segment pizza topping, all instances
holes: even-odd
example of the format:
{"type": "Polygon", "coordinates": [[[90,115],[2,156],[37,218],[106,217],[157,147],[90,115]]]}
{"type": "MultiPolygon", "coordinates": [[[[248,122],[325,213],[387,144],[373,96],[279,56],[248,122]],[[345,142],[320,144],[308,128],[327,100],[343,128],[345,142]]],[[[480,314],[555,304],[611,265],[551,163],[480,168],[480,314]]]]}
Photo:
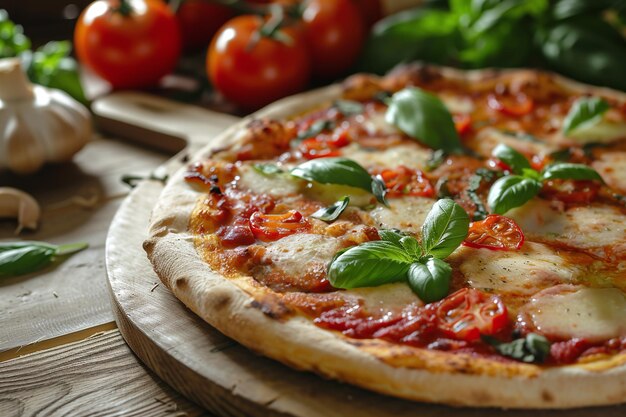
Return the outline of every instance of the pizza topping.
{"type": "Polygon", "coordinates": [[[288,212],[280,214],[264,214],[258,211],[253,213],[250,217],[249,222],[250,228],[255,237],[262,241],[274,241],[295,233],[306,231],[310,229],[310,224],[306,218],[299,212],[295,210],[289,210],[288,212]]]}
{"type": "Polygon", "coordinates": [[[501,331],[508,324],[508,315],[506,307],[498,296],[488,294],[478,290],[469,288],[463,288],[441,301],[437,308],[437,316],[441,322],[442,329],[451,337],[462,340],[473,341],[480,339],[480,335],[492,335],[501,331]]]}
{"type": "Polygon", "coordinates": [[[487,97],[488,106],[492,109],[509,116],[523,116],[532,112],[534,108],[534,101],[529,97],[521,93],[514,96],[499,96],[492,94],[487,97]]]}
{"type": "Polygon", "coordinates": [[[322,208],[312,214],[311,213],[311,217],[316,218],[323,221],[330,222],[336,220],[347,207],[350,201],[350,197],[345,195],[342,199],[325,208],[322,208]]]}
{"type": "Polygon", "coordinates": [[[322,134],[303,140],[298,147],[298,148],[302,155],[302,157],[308,160],[319,158],[336,157],[341,155],[339,149],[346,146],[350,143],[347,130],[343,129],[339,129],[331,135],[322,134]]]}
{"type": "Polygon", "coordinates": [[[418,88],[412,87],[400,91],[391,97],[386,116],[387,122],[396,126],[410,137],[434,149],[442,149],[449,153],[462,153],[463,149],[451,115],[439,98],[418,88]]]}
{"type": "Polygon", "coordinates": [[[522,245],[524,241],[524,235],[518,225],[513,219],[499,215],[490,215],[481,221],[472,222],[469,227],[468,235],[462,245],[477,248],[485,248],[493,250],[518,250],[522,245]]]}
{"type": "Polygon", "coordinates": [[[534,333],[528,333],[525,337],[519,338],[507,343],[498,340],[492,337],[483,335],[481,339],[495,348],[498,352],[504,356],[528,363],[542,363],[555,351],[554,347],[544,336],[534,333]]]}
{"type": "Polygon", "coordinates": [[[453,120],[455,128],[459,135],[463,136],[469,133],[472,129],[472,119],[470,115],[465,113],[458,113],[453,115],[453,120]]]}
{"type": "Polygon", "coordinates": [[[543,185],[540,194],[543,198],[550,200],[557,200],[567,204],[588,204],[595,200],[600,190],[600,185],[597,181],[583,180],[564,180],[557,179],[546,181],[543,185]]]}
{"type": "Polygon", "coordinates": [[[403,196],[409,196],[434,197],[434,189],[429,180],[427,179],[422,171],[409,168],[400,164],[394,169],[373,170],[373,173],[380,176],[384,182],[387,188],[387,197],[391,198],[395,198],[403,196]]]}
{"type": "Polygon", "coordinates": [[[584,97],[577,100],[572,106],[563,123],[563,133],[568,136],[577,130],[588,128],[600,122],[604,113],[608,111],[610,107],[606,101],[597,97],[592,97],[586,98],[584,97]]]}
{"type": "Polygon", "coordinates": [[[422,240],[421,245],[415,238],[390,230],[380,232],[381,241],[367,242],[340,252],[335,257],[328,267],[328,279],[335,288],[351,288],[383,285],[388,283],[407,280],[410,287],[424,302],[432,302],[442,298],[447,294],[452,270],[443,260],[458,247],[467,235],[469,220],[466,212],[452,200],[443,199],[436,202],[425,220],[422,230],[422,240]]]}

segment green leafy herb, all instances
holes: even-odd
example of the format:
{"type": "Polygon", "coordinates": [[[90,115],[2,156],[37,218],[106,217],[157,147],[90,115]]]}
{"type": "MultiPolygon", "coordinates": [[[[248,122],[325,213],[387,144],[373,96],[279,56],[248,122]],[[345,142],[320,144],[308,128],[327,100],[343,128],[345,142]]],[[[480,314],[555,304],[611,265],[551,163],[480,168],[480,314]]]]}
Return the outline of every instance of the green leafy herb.
{"type": "Polygon", "coordinates": [[[591,180],[603,181],[602,177],[590,167],[583,164],[578,164],[559,162],[547,166],[541,173],[531,168],[525,157],[506,145],[500,144],[494,150],[493,155],[503,160],[513,167],[515,165],[513,169],[518,175],[509,175],[499,178],[490,189],[488,197],[488,203],[492,211],[497,214],[503,214],[513,208],[521,206],[537,195],[543,186],[543,181],[554,179],[591,180]]]}
{"type": "Polygon", "coordinates": [[[272,176],[278,174],[284,173],[284,172],[281,168],[274,164],[268,163],[256,163],[252,165],[252,166],[254,170],[264,175],[268,176],[272,176]]]}
{"type": "Polygon", "coordinates": [[[436,202],[427,216],[422,227],[422,243],[424,250],[424,254],[443,259],[450,255],[461,243],[467,236],[470,219],[463,208],[450,199],[443,199],[436,202]]]}
{"type": "Polygon", "coordinates": [[[305,139],[317,136],[326,130],[332,130],[335,126],[335,122],[328,120],[321,119],[314,122],[310,127],[303,131],[298,133],[297,137],[292,141],[292,145],[296,145],[305,139]]]}
{"type": "Polygon", "coordinates": [[[386,121],[394,125],[411,137],[435,150],[440,149],[448,153],[462,153],[463,149],[451,115],[439,98],[418,88],[412,87],[401,90],[391,97],[386,114],[386,121]]]}
{"type": "Polygon", "coordinates": [[[303,163],[291,169],[290,174],[299,178],[324,184],[331,184],[344,185],[359,188],[371,193],[376,197],[378,201],[386,205],[387,203],[384,196],[386,190],[384,184],[380,179],[374,178],[361,166],[354,161],[346,158],[337,157],[339,158],[326,158],[314,159],[303,163]]]}
{"type": "Polygon", "coordinates": [[[550,351],[550,343],[545,337],[534,333],[528,333],[526,337],[517,339],[507,343],[501,342],[494,338],[489,336],[483,335],[482,340],[491,345],[502,355],[527,363],[543,363],[549,355],[550,351]]]}
{"type": "Polygon", "coordinates": [[[483,181],[488,183],[493,181],[497,176],[497,172],[482,168],[479,168],[470,178],[468,188],[466,192],[476,208],[474,212],[472,220],[474,221],[483,220],[488,215],[488,211],[482,200],[478,195],[477,191],[478,191],[483,181]]]}
{"type": "Polygon", "coordinates": [[[445,152],[441,149],[433,151],[430,155],[426,163],[425,167],[428,172],[432,171],[440,166],[445,160],[447,156],[445,152]]]}
{"type": "Polygon", "coordinates": [[[29,38],[24,35],[22,26],[14,24],[10,19],[6,10],[0,10],[0,58],[4,58],[15,57],[30,49],[31,45],[29,38]]]}
{"type": "Polygon", "coordinates": [[[325,208],[321,208],[312,214],[310,216],[327,222],[331,222],[337,219],[346,208],[349,204],[350,199],[348,196],[344,196],[342,199],[325,208]]]}
{"type": "Polygon", "coordinates": [[[610,108],[609,104],[603,99],[596,97],[592,97],[588,98],[581,98],[575,101],[563,122],[563,132],[567,135],[573,131],[579,129],[589,127],[597,123],[602,119],[602,115],[610,108]]]}
{"type": "Polygon", "coordinates": [[[364,105],[360,102],[349,100],[340,100],[335,101],[333,106],[344,116],[347,117],[360,114],[364,112],[364,105]]]}
{"type": "Polygon", "coordinates": [[[6,277],[22,275],[34,272],[48,265],[58,257],[70,255],[86,248],[88,245],[85,243],[62,245],[58,246],[42,242],[33,242],[16,242],[0,243],[0,277],[6,277]]]}
{"type": "Polygon", "coordinates": [[[338,288],[350,288],[381,285],[393,282],[406,281],[414,292],[425,302],[433,302],[445,297],[448,291],[452,269],[443,259],[456,249],[468,234],[469,218],[463,209],[451,200],[444,199],[436,202],[428,215],[422,228],[423,241],[421,245],[415,238],[396,230],[379,230],[381,241],[367,242],[340,252],[335,255],[328,268],[328,278],[331,284],[338,288]]]}

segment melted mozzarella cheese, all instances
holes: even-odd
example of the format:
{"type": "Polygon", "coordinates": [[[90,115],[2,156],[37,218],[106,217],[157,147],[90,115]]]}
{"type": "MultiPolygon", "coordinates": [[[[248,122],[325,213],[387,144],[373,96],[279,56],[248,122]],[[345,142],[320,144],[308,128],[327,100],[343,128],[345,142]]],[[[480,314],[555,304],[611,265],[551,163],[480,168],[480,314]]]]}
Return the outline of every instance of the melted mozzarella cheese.
{"type": "Polygon", "coordinates": [[[620,151],[612,151],[603,153],[600,158],[592,163],[592,167],[598,171],[610,187],[622,193],[626,193],[626,152],[620,151]]]}
{"type": "Polygon", "coordinates": [[[626,138],[626,123],[619,121],[611,121],[604,119],[603,120],[588,127],[581,127],[571,132],[568,137],[575,139],[577,143],[581,144],[596,143],[609,143],[621,139],[626,138]]]}
{"type": "Polygon", "coordinates": [[[626,295],[616,288],[596,288],[574,287],[562,287],[563,292],[558,292],[559,287],[544,291],[532,298],[525,308],[525,312],[531,319],[534,326],[542,333],[562,338],[583,338],[593,341],[597,341],[626,336],[626,295]]]}
{"type": "Polygon", "coordinates": [[[366,168],[375,166],[384,167],[395,167],[399,165],[404,165],[411,168],[423,170],[430,156],[430,150],[421,147],[416,143],[408,142],[382,150],[370,150],[362,148],[355,144],[350,145],[349,147],[343,148],[343,154],[366,168]]]}
{"type": "Polygon", "coordinates": [[[390,208],[380,205],[370,212],[371,217],[379,228],[394,228],[419,234],[422,225],[428,213],[431,209],[435,201],[433,199],[422,197],[403,197],[401,198],[389,199],[390,208]]]}
{"type": "Polygon", "coordinates": [[[460,262],[459,267],[469,285],[475,288],[486,290],[495,290],[499,293],[510,293],[531,294],[555,284],[573,282],[580,274],[580,270],[574,265],[569,264],[552,249],[548,246],[542,244],[528,242],[518,251],[497,251],[486,249],[477,249],[462,247],[453,254],[451,260],[460,262]]]}
{"type": "Polygon", "coordinates": [[[368,134],[373,135],[381,134],[385,135],[401,133],[395,126],[387,122],[385,116],[386,112],[383,110],[375,110],[377,111],[372,111],[362,116],[357,116],[355,119],[355,123],[360,124],[361,126],[368,134]]]}
{"type": "Polygon", "coordinates": [[[441,99],[448,110],[452,113],[464,113],[468,114],[473,112],[475,107],[473,101],[468,97],[463,97],[455,96],[448,94],[439,94],[439,98],[441,99]]]}
{"type": "Polygon", "coordinates": [[[289,276],[301,276],[304,272],[329,263],[334,255],[340,248],[340,243],[338,239],[332,237],[314,234],[297,233],[267,244],[264,258],[272,262],[275,268],[280,270],[289,276]]]}
{"type": "Polygon", "coordinates": [[[423,304],[419,298],[414,294],[406,283],[394,283],[375,287],[348,289],[342,293],[349,297],[354,297],[362,301],[363,305],[367,311],[374,315],[379,314],[383,315],[388,313],[401,311],[404,307],[412,303],[423,304]]]}
{"type": "Polygon", "coordinates": [[[610,247],[613,256],[620,257],[626,256],[626,227],[624,223],[624,216],[619,208],[607,205],[596,205],[571,208],[564,212],[553,207],[548,200],[534,199],[521,207],[510,211],[507,215],[515,220],[527,236],[545,241],[559,242],[582,249],[598,249],[593,252],[601,255],[604,247],[610,247]]]}
{"type": "Polygon", "coordinates": [[[492,151],[498,144],[503,143],[513,148],[522,153],[537,155],[546,155],[558,149],[555,145],[547,143],[521,139],[504,133],[497,129],[491,128],[484,128],[477,135],[476,140],[472,142],[474,150],[481,155],[488,158],[491,157],[492,151]]]}
{"type": "Polygon", "coordinates": [[[300,193],[303,186],[304,182],[296,178],[289,175],[283,175],[279,174],[267,175],[260,173],[250,165],[242,165],[239,169],[239,178],[237,184],[240,189],[252,191],[259,194],[267,194],[273,197],[281,197],[293,195],[300,193]]]}

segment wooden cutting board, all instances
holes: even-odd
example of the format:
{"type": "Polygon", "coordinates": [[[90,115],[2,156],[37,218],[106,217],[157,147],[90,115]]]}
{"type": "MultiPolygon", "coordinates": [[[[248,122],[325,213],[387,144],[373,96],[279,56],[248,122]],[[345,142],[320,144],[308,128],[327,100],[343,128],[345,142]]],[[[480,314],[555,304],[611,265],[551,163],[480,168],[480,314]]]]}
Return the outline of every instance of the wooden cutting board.
{"type": "MultiPolygon", "coordinates": [[[[626,415],[626,406],[558,411],[511,411],[459,408],[411,402],[387,397],[344,384],[327,380],[310,373],[295,371],[279,363],[258,355],[221,334],[196,316],[174,297],[159,281],[144,253],[142,243],[146,235],[150,213],[163,187],[160,181],[147,180],[139,183],[122,205],[115,217],[108,234],[106,250],[106,265],[113,308],[119,328],[128,345],[147,366],[180,393],[218,415],[231,416],[281,416],[314,417],[357,416],[362,417],[457,416],[461,417],[498,416],[540,417],[558,415],[570,417],[584,417],[599,416],[614,417],[626,415]]],[[[212,140],[216,135],[237,120],[233,117],[136,93],[119,93],[97,101],[93,106],[101,128],[136,141],[170,151],[183,150],[160,169],[162,175],[182,167],[185,154],[212,140]]]]}

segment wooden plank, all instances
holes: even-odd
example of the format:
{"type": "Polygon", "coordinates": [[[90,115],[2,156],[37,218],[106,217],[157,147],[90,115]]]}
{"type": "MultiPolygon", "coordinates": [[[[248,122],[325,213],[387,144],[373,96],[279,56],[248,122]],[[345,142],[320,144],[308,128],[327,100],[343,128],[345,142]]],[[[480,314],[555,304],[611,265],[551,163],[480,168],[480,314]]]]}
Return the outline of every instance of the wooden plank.
{"type": "Polygon", "coordinates": [[[58,416],[71,415],[109,416],[114,415],[137,416],[210,416],[167,386],[141,365],[126,345],[116,329],[93,336],[82,341],[69,344],[0,363],[0,416],[54,415],[58,416]]]}

